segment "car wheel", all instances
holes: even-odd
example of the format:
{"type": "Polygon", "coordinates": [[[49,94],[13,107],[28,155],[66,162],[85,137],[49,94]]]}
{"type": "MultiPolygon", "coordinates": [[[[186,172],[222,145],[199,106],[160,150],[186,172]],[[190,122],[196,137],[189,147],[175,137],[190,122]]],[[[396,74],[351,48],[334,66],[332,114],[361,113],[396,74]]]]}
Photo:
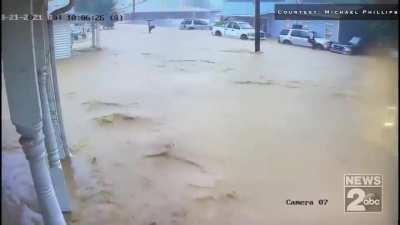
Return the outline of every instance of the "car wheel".
{"type": "Polygon", "coordinates": [[[285,40],[281,43],[291,45],[292,44],[289,40],[285,40]]]}
{"type": "Polygon", "coordinates": [[[240,36],[241,41],[242,40],[247,40],[248,39],[247,35],[243,34],[240,36]]]}
{"type": "Polygon", "coordinates": [[[220,31],[216,31],[215,34],[215,36],[222,36],[222,33],[220,31]]]}

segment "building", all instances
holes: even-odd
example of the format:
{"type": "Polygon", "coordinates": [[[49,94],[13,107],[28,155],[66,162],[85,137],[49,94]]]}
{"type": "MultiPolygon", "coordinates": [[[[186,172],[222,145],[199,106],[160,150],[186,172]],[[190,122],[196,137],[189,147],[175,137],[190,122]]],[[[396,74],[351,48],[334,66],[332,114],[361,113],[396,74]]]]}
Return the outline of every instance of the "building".
{"type": "Polygon", "coordinates": [[[116,8],[119,13],[128,15],[128,18],[134,18],[136,23],[140,23],[146,20],[153,20],[154,24],[162,26],[177,26],[184,18],[195,18],[211,20],[212,21],[217,19],[217,14],[221,9],[223,4],[223,0],[143,0],[135,1],[135,7],[132,0],[118,0],[116,6],[116,8]],[[133,14],[133,8],[135,12],[133,14]]]}
{"type": "MultiPolygon", "coordinates": [[[[327,20],[276,20],[274,14],[275,4],[296,4],[297,0],[261,0],[260,11],[261,9],[261,28],[267,36],[277,38],[281,30],[287,28],[291,28],[293,24],[300,24],[305,28],[307,28],[317,32],[321,36],[334,41],[348,41],[353,36],[362,36],[364,32],[363,31],[367,24],[365,21],[349,21],[327,20]]],[[[224,18],[228,17],[249,22],[249,23],[254,24],[254,0],[225,0],[223,5],[222,14],[224,18]]],[[[304,0],[302,4],[313,3],[318,3],[314,0],[304,0]]]]}
{"type": "MultiPolygon", "coordinates": [[[[54,20],[53,23],[53,28],[54,36],[53,34],[54,43],[55,55],[56,59],[60,59],[67,58],[71,57],[72,53],[72,30],[70,22],[66,20],[54,20]]],[[[68,1],[64,0],[51,0],[48,4],[48,12],[49,14],[54,11],[54,10],[62,7],[68,4],[68,1]]]]}
{"type": "Polygon", "coordinates": [[[173,9],[177,10],[178,9],[191,7],[208,9],[213,10],[221,10],[223,6],[224,0],[135,0],[135,8],[133,5],[133,0],[116,0],[116,9],[121,13],[132,13],[134,7],[136,12],[154,10],[152,11],[157,11],[160,9],[173,9]]]}

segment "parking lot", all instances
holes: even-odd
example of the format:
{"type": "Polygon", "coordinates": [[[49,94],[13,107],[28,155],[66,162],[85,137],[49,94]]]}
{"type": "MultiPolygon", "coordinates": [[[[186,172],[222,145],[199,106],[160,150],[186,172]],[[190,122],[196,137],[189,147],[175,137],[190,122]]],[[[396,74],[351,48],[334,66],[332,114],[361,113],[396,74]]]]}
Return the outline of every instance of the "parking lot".
{"type": "Polygon", "coordinates": [[[89,225],[96,224],[191,225],[298,224],[311,225],[390,224],[394,216],[394,186],[396,111],[397,59],[377,56],[349,56],[308,48],[280,44],[274,39],[263,40],[261,44],[262,53],[253,53],[253,41],[212,36],[209,31],[157,27],[150,35],[143,25],[117,24],[114,30],[101,31],[101,50],[76,49],[72,58],[57,61],[64,121],[68,138],[74,154],[72,166],[66,166],[75,213],[70,218],[72,224],[89,225]],[[384,176],[384,193],[382,217],[344,215],[343,200],[343,176],[347,173],[378,173],[384,176]],[[313,200],[314,206],[295,206],[286,204],[287,200],[313,200]],[[325,206],[316,204],[320,199],[329,200],[325,206]]]}

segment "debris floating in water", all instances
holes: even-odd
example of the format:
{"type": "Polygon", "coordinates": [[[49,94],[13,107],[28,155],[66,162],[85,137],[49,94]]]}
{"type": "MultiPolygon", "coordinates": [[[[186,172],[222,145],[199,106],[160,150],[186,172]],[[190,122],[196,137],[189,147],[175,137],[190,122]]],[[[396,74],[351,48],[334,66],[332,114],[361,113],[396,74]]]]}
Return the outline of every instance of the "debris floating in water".
{"type": "Polygon", "coordinates": [[[88,148],[89,144],[89,140],[86,138],[84,139],[80,139],[76,144],[72,145],[72,150],[74,151],[78,151],[83,150],[88,148]]]}
{"type": "Polygon", "coordinates": [[[124,104],[112,102],[108,102],[96,100],[88,100],[90,101],[83,102],[82,105],[86,105],[87,106],[89,111],[99,109],[103,107],[123,107],[127,106],[136,105],[137,103],[138,102],[134,102],[129,104],[124,104]]]}
{"type": "Polygon", "coordinates": [[[196,197],[195,200],[200,202],[217,201],[217,200],[219,201],[228,199],[233,200],[237,200],[239,199],[238,194],[236,191],[232,191],[224,194],[218,194],[217,196],[210,194],[204,196],[196,197]]]}
{"type": "Polygon", "coordinates": [[[120,113],[114,113],[110,114],[94,118],[100,125],[109,125],[113,124],[117,122],[126,121],[133,121],[138,119],[138,117],[132,116],[126,114],[120,113]]]}
{"type": "Polygon", "coordinates": [[[226,67],[228,68],[224,68],[221,72],[225,73],[230,72],[235,70],[235,69],[231,67],[226,67]]]}
{"type": "Polygon", "coordinates": [[[207,172],[206,171],[203,166],[191,160],[178,156],[175,155],[169,152],[171,151],[167,150],[166,151],[158,152],[159,153],[149,154],[145,155],[146,158],[162,158],[174,160],[187,164],[199,169],[203,172],[207,172]]]}
{"type": "Polygon", "coordinates": [[[217,63],[215,61],[207,60],[198,60],[201,62],[213,64],[217,63]]]}
{"type": "Polygon", "coordinates": [[[231,191],[233,192],[226,193],[225,196],[226,197],[230,199],[238,199],[238,195],[236,191],[231,191]]]}
{"type": "Polygon", "coordinates": [[[273,80],[259,81],[255,81],[247,80],[245,81],[234,81],[234,83],[242,85],[277,85],[288,88],[300,88],[301,86],[301,82],[299,81],[289,81],[285,84],[286,83],[279,83],[273,80]]]}
{"type": "Polygon", "coordinates": [[[221,50],[221,52],[228,53],[248,53],[250,54],[255,53],[246,49],[241,49],[233,50],[227,49],[229,50],[221,50]]]}
{"type": "Polygon", "coordinates": [[[171,62],[199,62],[211,64],[215,64],[217,62],[209,60],[205,59],[197,59],[199,60],[195,59],[171,59],[166,61],[171,62]]]}
{"type": "Polygon", "coordinates": [[[216,201],[217,199],[217,198],[211,195],[208,195],[204,196],[195,198],[195,200],[201,202],[216,201]]]}
{"type": "Polygon", "coordinates": [[[95,157],[94,156],[91,160],[92,165],[93,164],[97,164],[97,158],[95,157]]]}
{"type": "Polygon", "coordinates": [[[195,188],[206,189],[210,189],[214,187],[214,186],[201,185],[189,183],[188,186],[195,188]]]}
{"type": "Polygon", "coordinates": [[[236,81],[233,83],[244,85],[273,85],[274,83],[273,81],[269,80],[267,81],[236,81]]]}

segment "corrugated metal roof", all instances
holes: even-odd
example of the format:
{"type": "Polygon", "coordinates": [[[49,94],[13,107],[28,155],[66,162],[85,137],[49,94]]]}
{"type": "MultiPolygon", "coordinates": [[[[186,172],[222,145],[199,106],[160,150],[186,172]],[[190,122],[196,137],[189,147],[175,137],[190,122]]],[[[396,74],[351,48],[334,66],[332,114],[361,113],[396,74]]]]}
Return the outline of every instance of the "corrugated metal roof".
{"type": "Polygon", "coordinates": [[[69,0],[49,0],[48,3],[48,14],[52,13],[55,10],[63,7],[69,4],[69,0]]]}

